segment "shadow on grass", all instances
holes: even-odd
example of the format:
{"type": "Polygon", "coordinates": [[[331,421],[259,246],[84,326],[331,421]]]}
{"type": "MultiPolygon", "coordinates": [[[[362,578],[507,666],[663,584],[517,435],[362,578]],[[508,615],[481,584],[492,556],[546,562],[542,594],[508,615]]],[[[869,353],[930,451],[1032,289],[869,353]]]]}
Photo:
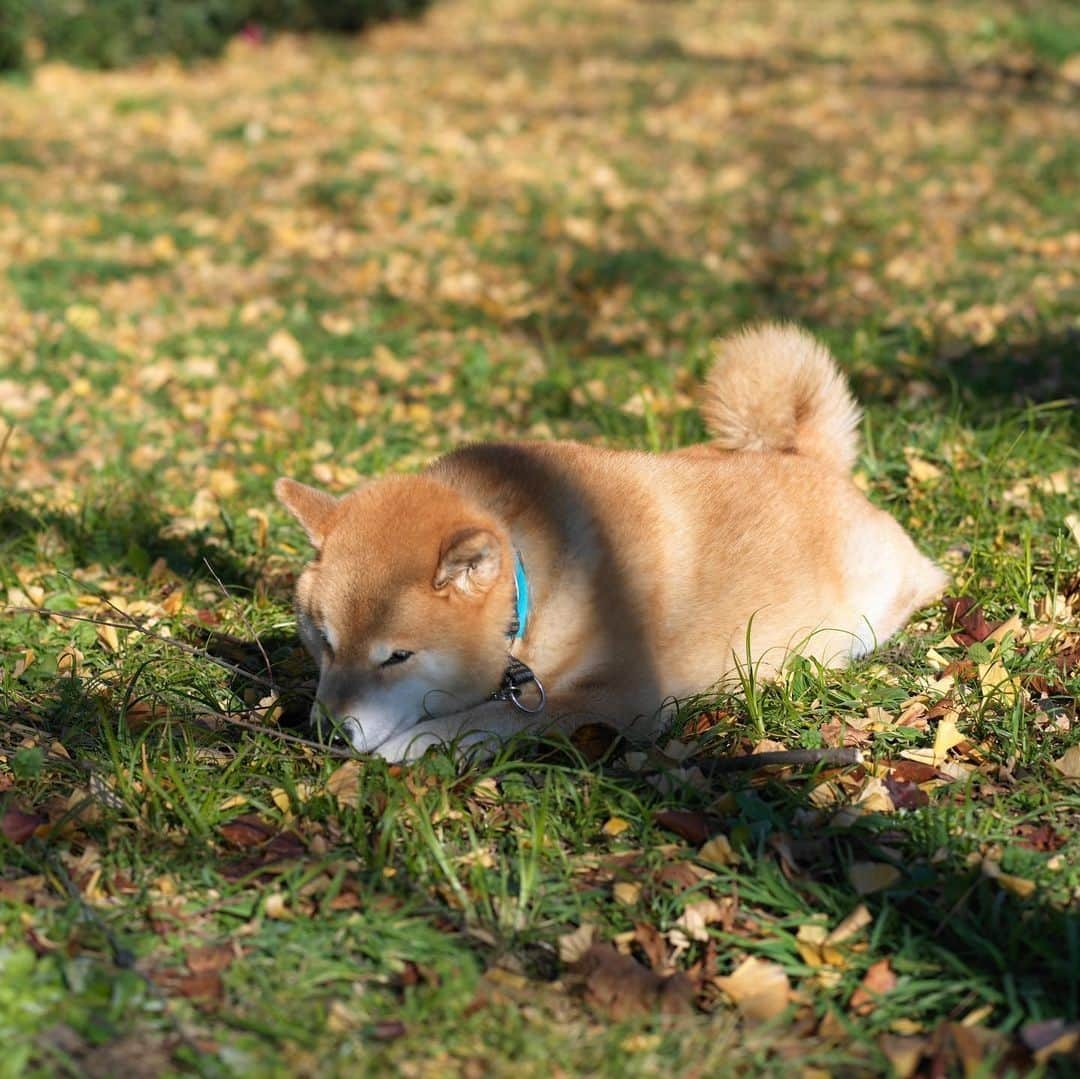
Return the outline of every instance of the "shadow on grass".
{"type": "Polygon", "coordinates": [[[144,576],[158,559],[163,559],[169,570],[184,578],[212,577],[206,566],[207,561],[226,587],[251,591],[261,579],[258,560],[245,557],[204,529],[183,535],[170,530],[171,521],[147,495],[119,493],[107,503],[89,502],[69,512],[50,507],[38,507],[12,497],[0,502],[0,550],[23,549],[42,543],[48,546],[51,536],[58,540],[77,567],[99,564],[111,572],[144,576]]]}

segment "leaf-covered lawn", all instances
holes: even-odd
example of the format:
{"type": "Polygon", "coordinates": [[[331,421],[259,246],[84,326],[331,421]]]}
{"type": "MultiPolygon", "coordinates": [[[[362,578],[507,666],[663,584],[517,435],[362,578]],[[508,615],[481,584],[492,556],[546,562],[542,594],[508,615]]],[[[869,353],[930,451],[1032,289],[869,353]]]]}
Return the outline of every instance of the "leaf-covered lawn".
{"type": "Polygon", "coordinates": [[[166,62],[106,76],[45,65],[32,83],[0,83],[0,589],[0,998],[1,1074],[494,1075],[950,1074],[1075,1069],[1080,1017],[1080,743],[1076,715],[1080,637],[1080,357],[1076,303],[1080,258],[1080,30],[1068,3],[663,3],[640,0],[449,0],[421,23],[386,26],[357,41],[237,42],[223,62],[185,71],[166,62]],[[952,600],[844,674],[796,664],[783,684],[689,705],[664,752],[612,742],[601,729],[571,747],[511,746],[498,761],[461,772],[438,754],[406,769],[330,756],[303,743],[312,672],[297,643],[288,593],[306,544],[270,495],[283,472],[343,492],[364,475],[409,469],[465,439],[560,436],[663,450],[701,437],[693,395],[714,336],[760,317],[796,318],[833,345],[868,408],[857,481],[956,575],[952,600]],[[708,774],[710,758],[781,747],[859,746],[861,768],[708,774]]]}

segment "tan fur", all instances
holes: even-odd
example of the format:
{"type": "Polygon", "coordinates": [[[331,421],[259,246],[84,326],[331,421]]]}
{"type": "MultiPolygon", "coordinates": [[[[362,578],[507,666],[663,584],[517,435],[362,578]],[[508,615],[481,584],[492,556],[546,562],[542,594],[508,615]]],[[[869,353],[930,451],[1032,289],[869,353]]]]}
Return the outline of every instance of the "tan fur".
{"type": "Polygon", "coordinates": [[[527,728],[566,730],[594,718],[653,734],[664,703],[735,682],[740,664],[771,676],[794,651],[836,666],[870,650],[900,628],[915,609],[937,597],[947,580],[889,516],[871,505],[846,475],[855,456],[858,411],[840,374],[823,346],[793,327],[764,326],[721,342],[704,408],[715,442],[668,455],[619,452],[565,442],[480,445],[463,448],[435,462],[422,475],[378,480],[336,501],[289,479],[278,481],[277,495],[303,524],[319,553],[297,583],[300,634],[322,667],[316,711],[339,718],[354,745],[396,761],[415,756],[434,743],[485,744],[527,728]],[[508,649],[532,668],[547,689],[547,708],[531,717],[505,701],[489,700],[505,669],[508,649]],[[515,604],[514,561],[521,554],[532,596],[526,636],[510,645],[505,634],[515,604]]]}

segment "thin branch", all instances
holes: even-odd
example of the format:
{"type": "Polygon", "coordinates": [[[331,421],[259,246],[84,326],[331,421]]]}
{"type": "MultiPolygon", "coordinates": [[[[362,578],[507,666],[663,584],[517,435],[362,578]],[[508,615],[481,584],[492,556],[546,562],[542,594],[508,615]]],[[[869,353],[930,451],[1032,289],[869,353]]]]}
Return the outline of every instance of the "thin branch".
{"type": "MultiPolygon", "coordinates": [[[[273,672],[271,663],[258,635],[242,610],[238,608],[242,624],[252,638],[263,660],[268,677],[273,683],[273,672]]],[[[218,585],[223,595],[227,600],[232,601],[232,597],[207,558],[205,556],[202,560],[218,585]]]]}
{"type": "Polygon", "coordinates": [[[260,675],[212,655],[204,650],[177,639],[153,632],[128,615],[128,621],[120,622],[95,618],[71,610],[50,610],[42,608],[19,606],[4,606],[4,613],[30,614],[84,622],[95,625],[109,626],[119,629],[133,630],[147,637],[161,642],[188,654],[202,658],[227,671],[274,690],[278,689],[276,683],[260,675]]]}
{"type": "Polygon", "coordinates": [[[862,763],[863,755],[858,748],[825,748],[769,752],[706,760],[696,760],[695,763],[707,777],[745,771],[755,771],[770,767],[827,767],[831,768],[848,767],[862,763]]]}

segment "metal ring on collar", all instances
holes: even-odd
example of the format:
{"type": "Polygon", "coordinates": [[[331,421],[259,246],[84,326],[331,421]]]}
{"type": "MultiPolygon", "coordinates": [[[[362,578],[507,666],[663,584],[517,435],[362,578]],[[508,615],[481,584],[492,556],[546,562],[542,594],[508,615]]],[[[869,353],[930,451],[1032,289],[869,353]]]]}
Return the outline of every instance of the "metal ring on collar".
{"type": "Polygon", "coordinates": [[[520,686],[515,685],[510,687],[507,692],[508,699],[521,711],[527,714],[536,714],[544,709],[546,701],[546,693],[539,679],[534,676],[531,681],[538,691],[539,697],[538,703],[533,707],[524,704],[519,695],[521,691],[528,683],[524,683],[520,686]]]}

